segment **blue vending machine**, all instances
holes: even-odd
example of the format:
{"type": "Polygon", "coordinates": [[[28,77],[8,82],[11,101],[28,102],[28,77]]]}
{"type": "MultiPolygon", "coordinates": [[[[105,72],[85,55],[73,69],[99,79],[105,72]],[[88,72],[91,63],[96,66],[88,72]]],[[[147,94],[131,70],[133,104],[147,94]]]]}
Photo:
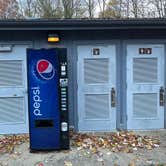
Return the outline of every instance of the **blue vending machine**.
{"type": "Polygon", "coordinates": [[[39,150],[44,150],[69,149],[69,139],[68,108],[68,89],[67,66],[67,52],[65,48],[56,48],[52,49],[27,49],[27,57],[28,79],[28,87],[29,109],[29,120],[30,142],[30,150],[31,152],[39,150]]]}

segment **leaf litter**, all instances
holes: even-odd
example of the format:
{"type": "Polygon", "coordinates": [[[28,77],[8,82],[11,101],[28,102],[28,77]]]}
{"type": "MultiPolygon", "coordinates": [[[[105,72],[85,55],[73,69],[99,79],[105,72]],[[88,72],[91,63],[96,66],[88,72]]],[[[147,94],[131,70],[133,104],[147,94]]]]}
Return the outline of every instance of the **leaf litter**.
{"type": "MultiPolygon", "coordinates": [[[[29,142],[29,136],[28,134],[24,134],[22,135],[8,135],[1,137],[0,138],[0,152],[1,154],[6,153],[13,153],[14,151],[15,146],[19,145],[26,142],[29,142]]],[[[15,155],[16,153],[18,154],[20,153],[16,152],[15,151],[15,155]]]]}
{"type": "Polygon", "coordinates": [[[131,153],[138,150],[139,149],[144,149],[151,150],[159,147],[160,143],[159,139],[146,136],[141,136],[136,134],[132,131],[122,131],[120,132],[108,133],[103,136],[99,136],[90,134],[77,133],[71,132],[71,134],[72,146],[78,147],[77,148],[77,150],[84,150],[82,149],[90,150],[92,154],[98,153],[100,148],[104,148],[109,150],[113,152],[120,152],[131,153]]]}
{"type": "MultiPolygon", "coordinates": [[[[125,131],[110,133],[108,133],[103,136],[89,134],[77,133],[76,133],[72,131],[70,133],[71,146],[72,146],[76,147],[78,151],[82,150],[84,149],[93,154],[100,154],[99,151],[100,148],[108,149],[112,152],[120,152],[131,153],[138,150],[139,149],[144,149],[151,150],[159,147],[160,143],[159,139],[146,136],[141,136],[136,134],[132,131],[125,131]]],[[[29,142],[29,136],[28,134],[25,134],[21,135],[12,135],[0,137],[0,152],[1,154],[6,153],[13,153],[16,146],[26,142],[29,142]]]]}

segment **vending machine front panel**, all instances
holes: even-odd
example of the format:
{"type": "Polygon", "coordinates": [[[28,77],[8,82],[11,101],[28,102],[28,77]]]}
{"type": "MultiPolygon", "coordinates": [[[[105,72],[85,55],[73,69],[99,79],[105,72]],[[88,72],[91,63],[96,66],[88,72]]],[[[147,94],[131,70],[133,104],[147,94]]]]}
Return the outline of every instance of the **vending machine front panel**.
{"type": "Polygon", "coordinates": [[[59,100],[60,95],[59,94],[59,81],[60,77],[59,73],[60,73],[59,69],[60,67],[58,55],[58,51],[55,49],[41,49],[37,50],[31,49],[27,49],[28,83],[29,105],[29,118],[30,140],[30,150],[43,150],[60,149],[61,145],[60,141],[61,137],[61,132],[60,128],[61,126],[60,121],[61,123],[61,118],[59,100]]]}

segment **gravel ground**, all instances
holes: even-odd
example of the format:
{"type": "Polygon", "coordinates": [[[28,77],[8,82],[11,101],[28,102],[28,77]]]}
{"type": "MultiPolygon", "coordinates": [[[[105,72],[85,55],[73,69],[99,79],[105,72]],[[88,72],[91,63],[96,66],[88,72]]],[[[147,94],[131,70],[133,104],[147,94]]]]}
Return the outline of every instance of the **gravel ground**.
{"type": "Polygon", "coordinates": [[[161,143],[159,147],[152,150],[139,149],[139,150],[132,153],[116,152],[118,153],[112,152],[111,152],[107,149],[100,149],[99,153],[97,154],[93,154],[91,153],[87,150],[79,150],[75,147],[71,147],[71,149],[67,151],[42,152],[34,153],[29,153],[29,144],[27,143],[22,144],[17,146],[12,154],[1,154],[0,157],[0,166],[138,166],[136,165],[141,166],[147,165],[154,166],[166,166],[166,130],[160,130],[156,131],[148,131],[136,132],[136,134],[143,135],[145,135],[159,138],[161,143]]]}

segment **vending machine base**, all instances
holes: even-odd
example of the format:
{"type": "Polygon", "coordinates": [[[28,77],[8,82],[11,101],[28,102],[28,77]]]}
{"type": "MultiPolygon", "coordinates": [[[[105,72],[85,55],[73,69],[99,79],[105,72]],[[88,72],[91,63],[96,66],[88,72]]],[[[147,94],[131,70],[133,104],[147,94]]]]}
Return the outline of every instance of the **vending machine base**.
{"type": "Polygon", "coordinates": [[[43,151],[48,151],[65,149],[69,149],[69,134],[68,111],[68,88],[67,65],[67,52],[65,48],[56,48],[52,49],[27,49],[27,57],[28,79],[28,89],[29,111],[29,120],[30,142],[30,152],[43,151]]]}

